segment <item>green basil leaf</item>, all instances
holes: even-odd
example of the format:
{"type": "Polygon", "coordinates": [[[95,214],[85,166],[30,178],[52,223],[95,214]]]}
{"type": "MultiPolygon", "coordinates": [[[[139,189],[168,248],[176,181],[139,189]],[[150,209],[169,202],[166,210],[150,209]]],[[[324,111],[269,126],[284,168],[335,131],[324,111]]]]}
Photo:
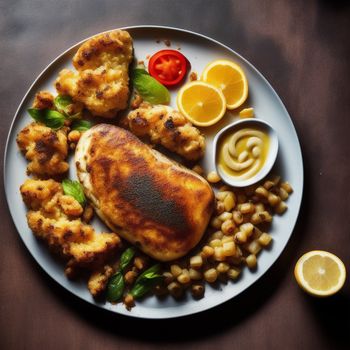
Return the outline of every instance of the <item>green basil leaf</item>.
{"type": "Polygon", "coordinates": [[[135,299],[140,298],[150,291],[155,284],[159,282],[163,279],[163,276],[159,274],[160,269],[160,265],[156,264],[151,267],[142,273],[137,279],[133,287],[130,292],[131,294],[135,299]]]}
{"type": "Polygon", "coordinates": [[[66,95],[57,95],[54,100],[54,105],[56,109],[60,112],[68,114],[67,111],[67,107],[71,104],[73,103],[72,99],[70,96],[66,95]]]}
{"type": "Polygon", "coordinates": [[[86,201],[82,186],[81,185],[78,181],[74,181],[69,179],[66,179],[62,181],[62,185],[64,193],[71,196],[77,200],[81,205],[84,205],[86,201]]]}
{"type": "Polygon", "coordinates": [[[116,302],[122,298],[123,294],[123,293],[125,285],[124,278],[122,272],[119,271],[113,275],[110,279],[107,286],[107,293],[106,297],[108,301],[112,302],[116,302]]]}
{"type": "Polygon", "coordinates": [[[129,264],[134,256],[136,252],[135,248],[133,247],[131,247],[127,249],[126,250],[121,256],[120,263],[120,270],[122,271],[126,270],[125,269],[129,264]]]}
{"type": "Polygon", "coordinates": [[[153,104],[168,104],[170,101],[170,94],[167,88],[152,77],[143,69],[135,69],[133,72],[133,83],[135,88],[143,99],[153,104]]]}
{"type": "Polygon", "coordinates": [[[44,119],[44,115],[43,110],[35,108],[31,108],[27,110],[29,111],[28,112],[33,119],[38,122],[42,122],[43,124],[44,119]]]}
{"type": "Polygon", "coordinates": [[[76,120],[72,122],[71,128],[72,130],[85,131],[91,128],[92,127],[92,123],[90,121],[84,120],[76,120]]]}
{"type": "Polygon", "coordinates": [[[53,110],[47,109],[42,110],[34,108],[30,108],[32,109],[28,109],[28,112],[32,118],[38,122],[42,123],[49,127],[53,129],[57,129],[61,128],[64,124],[65,118],[65,116],[59,112],[53,110]]]}
{"type": "Polygon", "coordinates": [[[52,110],[45,110],[44,115],[44,121],[45,125],[53,129],[57,129],[61,128],[64,124],[65,118],[65,116],[59,112],[52,110]]]}

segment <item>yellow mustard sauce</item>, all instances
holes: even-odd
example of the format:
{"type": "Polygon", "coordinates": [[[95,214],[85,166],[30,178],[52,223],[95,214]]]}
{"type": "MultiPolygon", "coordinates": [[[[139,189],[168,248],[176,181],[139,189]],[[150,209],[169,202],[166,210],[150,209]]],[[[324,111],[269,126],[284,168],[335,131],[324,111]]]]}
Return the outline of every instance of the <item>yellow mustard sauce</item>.
{"type": "Polygon", "coordinates": [[[222,171],[238,180],[245,180],[250,178],[259,172],[265,163],[266,161],[270,146],[270,142],[268,134],[261,129],[257,128],[245,128],[233,131],[229,131],[221,137],[218,146],[218,165],[222,171]]]}

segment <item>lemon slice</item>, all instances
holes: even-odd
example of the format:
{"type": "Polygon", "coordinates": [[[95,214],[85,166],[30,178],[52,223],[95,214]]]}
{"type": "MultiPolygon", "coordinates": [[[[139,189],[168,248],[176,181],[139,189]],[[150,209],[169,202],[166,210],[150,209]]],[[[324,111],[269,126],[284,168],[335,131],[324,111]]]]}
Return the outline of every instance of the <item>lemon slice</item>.
{"type": "Polygon", "coordinates": [[[227,109],[233,109],[237,108],[243,104],[247,98],[248,94],[248,82],[244,73],[241,67],[232,61],[228,60],[217,60],[207,65],[202,75],[202,80],[215,86],[220,89],[223,93],[226,99],[227,105],[227,109]]]}
{"type": "Polygon", "coordinates": [[[325,251],[315,250],[316,251],[311,251],[303,255],[298,261],[295,267],[294,274],[297,281],[301,288],[312,295],[321,297],[333,295],[334,294],[341,289],[344,284],[346,277],[346,270],[344,264],[338,257],[331,253],[325,251]]]}
{"type": "Polygon", "coordinates": [[[180,112],[190,121],[195,125],[200,126],[209,126],[219,121],[225,113],[226,109],[226,103],[225,98],[222,92],[214,86],[201,81],[194,81],[183,86],[179,91],[177,97],[177,105],[180,112]]]}

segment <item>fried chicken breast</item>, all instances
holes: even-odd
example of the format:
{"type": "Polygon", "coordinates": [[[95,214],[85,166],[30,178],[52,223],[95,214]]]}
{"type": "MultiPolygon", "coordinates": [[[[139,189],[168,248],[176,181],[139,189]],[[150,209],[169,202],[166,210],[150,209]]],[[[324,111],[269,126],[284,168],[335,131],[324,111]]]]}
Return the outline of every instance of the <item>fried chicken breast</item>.
{"type": "Polygon", "coordinates": [[[140,137],[148,137],[153,144],[160,144],[164,147],[182,156],[188,160],[197,160],[204,155],[205,147],[205,139],[198,129],[191,124],[181,113],[168,106],[160,105],[153,106],[147,103],[143,103],[140,107],[135,110],[130,112],[127,117],[127,123],[130,130],[136,135],[140,137]]]}
{"type": "Polygon", "coordinates": [[[70,269],[80,267],[92,269],[102,265],[109,258],[110,254],[116,251],[120,244],[120,237],[114,233],[96,233],[93,227],[82,223],[79,217],[83,211],[81,205],[71,196],[64,195],[61,184],[53,180],[38,180],[28,179],[20,188],[21,195],[26,205],[30,209],[27,214],[27,218],[28,224],[35,236],[43,240],[53,251],[58,253],[69,261],[67,265],[70,269]]]}
{"type": "Polygon", "coordinates": [[[46,177],[62,175],[68,171],[69,166],[66,160],[68,153],[67,132],[67,128],[62,128],[56,131],[39,123],[33,122],[20,131],[16,140],[19,148],[24,154],[29,163],[27,167],[27,174],[33,174],[39,177],[46,177]]]}
{"type": "Polygon", "coordinates": [[[132,39],[128,32],[121,30],[115,30],[110,32],[97,35],[86,41],[78,50],[73,59],[73,64],[77,71],[65,69],[60,72],[55,84],[58,93],[71,96],[74,101],[82,102],[93,115],[108,118],[112,118],[116,116],[117,112],[126,108],[129,96],[129,82],[128,69],[133,57],[133,50],[132,39]]]}
{"type": "Polygon", "coordinates": [[[172,161],[142,142],[127,130],[109,124],[99,124],[84,133],[78,143],[75,156],[78,177],[84,188],[85,193],[90,199],[101,219],[113,230],[155,259],[162,261],[168,261],[181,257],[191,250],[200,240],[206,228],[214,207],[214,194],[209,184],[202,177],[172,161]]]}

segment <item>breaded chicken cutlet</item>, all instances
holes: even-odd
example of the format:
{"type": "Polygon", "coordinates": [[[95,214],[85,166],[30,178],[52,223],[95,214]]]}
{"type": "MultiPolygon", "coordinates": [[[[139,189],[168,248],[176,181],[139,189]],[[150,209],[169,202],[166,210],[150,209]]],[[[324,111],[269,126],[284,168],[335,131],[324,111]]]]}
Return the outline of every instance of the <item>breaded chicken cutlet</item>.
{"type": "Polygon", "coordinates": [[[153,106],[147,103],[142,103],[140,107],[130,112],[127,117],[127,126],[134,135],[141,137],[148,137],[153,144],[159,144],[168,149],[180,155],[188,160],[194,161],[199,159],[204,155],[205,147],[205,139],[198,129],[191,124],[181,113],[168,106],[160,105],[153,106]]]}
{"type": "Polygon", "coordinates": [[[126,109],[129,96],[129,80],[128,69],[133,57],[133,50],[132,39],[128,32],[121,30],[115,30],[110,32],[97,35],[88,40],[82,44],[73,58],[73,64],[77,71],[65,69],[60,72],[55,84],[58,93],[71,96],[74,101],[82,102],[85,106],[93,115],[107,118],[111,118],[115,117],[118,111],[126,109]]]}
{"type": "Polygon", "coordinates": [[[35,175],[39,177],[48,177],[61,175],[67,172],[69,168],[69,165],[66,160],[68,153],[67,132],[67,128],[62,128],[56,131],[40,123],[33,122],[20,131],[16,139],[19,148],[24,154],[29,163],[27,167],[27,173],[35,175]]]}
{"type": "Polygon", "coordinates": [[[75,269],[82,268],[90,270],[100,269],[110,257],[120,247],[121,241],[118,235],[114,233],[96,233],[92,226],[84,224],[80,218],[83,212],[82,206],[72,197],[64,194],[61,184],[53,180],[38,180],[28,179],[20,188],[21,195],[25,203],[29,209],[27,216],[28,224],[36,237],[46,242],[50,249],[60,255],[68,261],[66,271],[70,275],[75,269]]]}

